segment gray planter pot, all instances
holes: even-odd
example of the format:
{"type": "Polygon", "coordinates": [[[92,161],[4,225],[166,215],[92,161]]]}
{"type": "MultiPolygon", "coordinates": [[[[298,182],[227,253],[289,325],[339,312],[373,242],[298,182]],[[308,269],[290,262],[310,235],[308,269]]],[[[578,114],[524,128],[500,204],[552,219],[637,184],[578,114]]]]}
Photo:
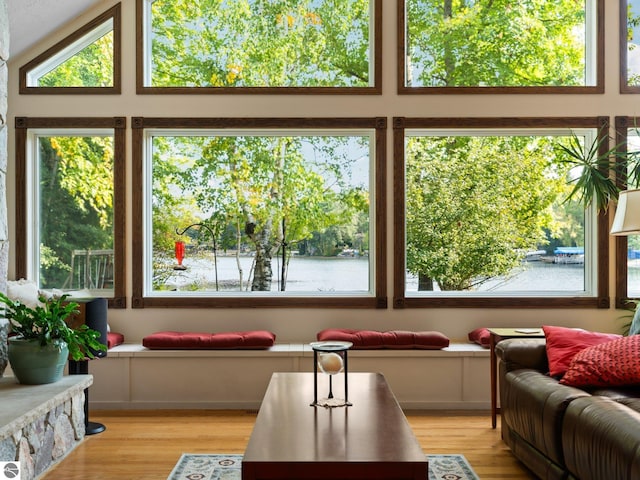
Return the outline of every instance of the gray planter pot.
{"type": "Polygon", "coordinates": [[[51,344],[42,347],[37,340],[26,340],[20,337],[11,337],[9,340],[8,357],[13,373],[21,384],[42,384],[53,383],[61,379],[63,374],[65,365],[67,361],[69,353],[67,344],[62,340],[53,340],[51,344]]]}

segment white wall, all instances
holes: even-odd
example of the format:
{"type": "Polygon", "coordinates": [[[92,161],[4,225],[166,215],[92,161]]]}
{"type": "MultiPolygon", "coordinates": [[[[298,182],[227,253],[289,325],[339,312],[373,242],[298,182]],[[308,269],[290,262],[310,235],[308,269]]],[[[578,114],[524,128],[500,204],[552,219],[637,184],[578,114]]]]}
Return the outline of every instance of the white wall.
{"type": "MultiPolygon", "coordinates": [[[[16,116],[126,116],[129,128],[131,116],[260,117],[289,116],[336,116],[333,106],[338,102],[348,106],[352,116],[418,117],[593,116],[640,115],[640,96],[618,94],[619,55],[618,50],[618,1],[606,0],[605,30],[606,34],[605,95],[396,95],[396,10],[394,1],[383,0],[383,94],[379,96],[325,96],[195,95],[178,97],[169,95],[135,95],[135,1],[123,1],[123,94],[115,96],[18,95],[18,68],[38,54],[117,2],[103,2],[99,8],[83,15],[48,39],[9,61],[9,125],[13,125],[16,116]]],[[[440,309],[370,310],[348,309],[130,309],[110,309],[109,319],[113,329],[124,332],[128,341],[138,341],[149,332],[167,329],[219,331],[261,328],[274,331],[281,342],[304,342],[314,340],[316,332],[327,327],[387,329],[438,330],[455,339],[465,338],[468,331],[478,326],[538,326],[542,324],[577,326],[604,331],[618,331],[623,313],[614,309],[609,309],[440,309]]],[[[393,210],[392,129],[388,130],[387,178],[388,198],[388,292],[390,306],[392,296],[393,210]]],[[[14,128],[9,131],[9,164],[8,193],[10,241],[15,246],[14,192],[14,128]]],[[[127,265],[131,265],[131,205],[127,207],[127,265]]],[[[610,293],[614,295],[614,246],[612,241],[610,252],[610,293]]],[[[127,166],[131,164],[131,134],[127,131],[127,166]]],[[[127,266],[127,297],[130,305],[131,271],[127,266]]],[[[127,172],[127,199],[131,199],[131,168],[127,172]]],[[[9,278],[13,278],[14,258],[10,256],[9,278]]]]}

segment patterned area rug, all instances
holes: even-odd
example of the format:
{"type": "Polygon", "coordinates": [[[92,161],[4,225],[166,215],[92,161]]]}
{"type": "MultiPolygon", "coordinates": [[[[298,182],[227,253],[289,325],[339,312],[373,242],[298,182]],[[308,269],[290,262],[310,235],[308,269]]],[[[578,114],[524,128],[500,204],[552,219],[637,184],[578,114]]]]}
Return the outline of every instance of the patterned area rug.
{"type": "MultiPolygon", "coordinates": [[[[220,454],[183,454],[179,460],[167,480],[241,480],[241,467],[242,455],[232,454],[228,455],[220,454]]],[[[480,480],[463,455],[427,455],[429,466],[428,480],[480,480]]]]}

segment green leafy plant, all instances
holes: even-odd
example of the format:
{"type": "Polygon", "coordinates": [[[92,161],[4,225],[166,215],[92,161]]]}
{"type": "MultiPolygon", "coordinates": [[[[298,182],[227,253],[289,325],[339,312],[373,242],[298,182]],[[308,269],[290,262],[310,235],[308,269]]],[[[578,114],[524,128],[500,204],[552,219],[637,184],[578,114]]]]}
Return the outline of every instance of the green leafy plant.
{"type": "Polygon", "coordinates": [[[568,143],[556,143],[559,163],[569,164],[573,167],[577,167],[578,174],[569,181],[573,184],[573,188],[567,197],[567,201],[574,197],[586,207],[593,203],[598,211],[606,211],[611,201],[617,201],[621,188],[620,183],[625,184],[636,185],[640,179],[640,152],[634,151],[630,152],[623,148],[624,144],[618,144],[608,149],[610,138],[603,127],[593,141],[589,145],[584,145],[581,137],[575,134],[571,135],[568,143]]]}
{"type": "Polygon", "coordinates": [[[106,346],[99,342],[100,333],[84,324],[76,328],[72,328],[67,325],[66,320],[70,316],[79,312],[79,304],[67,301],[68,295],[54,296],[48,299],[42,296],[38,297],[42,305],[31,308],[19,301],[15,301],[0,292],[0,303],[4,305],[4,316],[9,320],[12,332],[27,340],[37,340],[42,347],[51,344],[54,340],[59,339],[67,343],[72,360],[81,360],[85,358],[95,358],[93,351],[106,351],[106,346]]]}
{"type": "Polygon", "coordinates": [[[619,192],[615,179],[610,176],[610,157],[615,154],[615,149],[600,153],[601,147],[608,140],[608,136],[598,136],[590,145],[584,146],[580,138],[573,134],[567,144],[558,144],[558,149],[563,155],[559,156],[561,163],[568,163],[581,169],[580,174],[572,179],[573,187],[566,200],[576,197],[583,205],[588,206],[594,201],[598,211],[605,210],[612,199],[617,199],[619,192]]]}
{"type": "Polygon", "coordinates": [[[640,305],[640,301],[628,299],[626,303],[625,308],[628,312],[623,315],[618,319],[623,322],[620,328],[623,335],[629,335],[633,322],[634,317],[638,314],[638,306],[640,305]]]}

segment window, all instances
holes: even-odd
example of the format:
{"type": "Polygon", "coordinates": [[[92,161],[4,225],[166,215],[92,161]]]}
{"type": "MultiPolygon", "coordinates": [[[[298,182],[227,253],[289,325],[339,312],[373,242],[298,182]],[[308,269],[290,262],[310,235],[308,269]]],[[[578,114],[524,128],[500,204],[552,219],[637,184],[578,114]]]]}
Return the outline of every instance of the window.
{"type": "Polygon", "coordinates": [[[134,205],[139,205],[141,222],[134,224],[134,306],[354,306],[383,308],[386,304],[384,236],[384,141],[386,121],[382,119],[170,119],[134,118],[134,205]]]}
{"type": "Polygon", "coordinates": [[[26,118],[16,118],[16,219],[17,225],[16,260],[16,277],[34,279],[42,289],[59,289],[65,291],[89,290],[92,295],[109,298],[111,306],[124,307],[124,136],[125,118],[86,118],[78,119],[26,118]]]}
{"type": "Polygon", "coordinates": [[[398,6],[400,43],[398,93],[604,93],[603,49],[604,45],[603,26],[604,0],[524,2],[484,0],[463,1],[459,0],[400,0],[398,6]]]}
{"type": "Polygon", "coordinates": [[[402,198],[395,208],[395,243],[406,247],[396,250],[394,275],[395,307],[426,306],[537,306],[587,305],[608,307],[606,273],[607,221],[575,201],[565,202],[577,172],[574,166],[561,162],[559,146],[574,138],[584,145],[592,143],[606,119],[420,119],[395,118],[395,198],[402,198]]]}
{"type": "Polygon", "coordinates": [[[295,2],[281,0],[265,2],[256,0],[207,2],[203,0],[137,0],[138,36],[142,43],[138,45],[138,93],[364,93],[379,94],[381,90],[381,0],[306,0],[295,2]]]}
{"type": "Polygon", "coordinates": [[[86,94],[119,94],[121,89],[120,62],[120,3],[20,68],[19,72],[20,84],[20,93],[51,94],[79,93],[86,94]]]}
{"type": "Polygon", "coordinates": [[[640,93],[640,15],[640,1],[636,0],[621,0],[620,5],[620,25],[621,31],[620,38],[621,42],[620,47],[620,67],[621,71],[620,80],[620,89],[621,93],[640,93]]]}
{"type": "MultiPolygon", "coordinates": [[[[635,299],[640,298],[640,236],[636,235],[615,236],[616,248],[616,308],[627,308],[628,299],[635,299]]],[[[623,154],[627,154],[633,163],[637,163],[640,150],[640,130],[638,126],[638,119],[633,117],[616,117],[616,139],[619,151],[623,154]]],[[[639,188],[638,182],[632,178],[619,178],[625,176],[620,174],[618,179],[621,188],[626,189],[639,188]]],[[[619,165],[624,158],[618,158],[619,165]]],[[[622,164],[618,168],[625,168],[622,164]]]]}

